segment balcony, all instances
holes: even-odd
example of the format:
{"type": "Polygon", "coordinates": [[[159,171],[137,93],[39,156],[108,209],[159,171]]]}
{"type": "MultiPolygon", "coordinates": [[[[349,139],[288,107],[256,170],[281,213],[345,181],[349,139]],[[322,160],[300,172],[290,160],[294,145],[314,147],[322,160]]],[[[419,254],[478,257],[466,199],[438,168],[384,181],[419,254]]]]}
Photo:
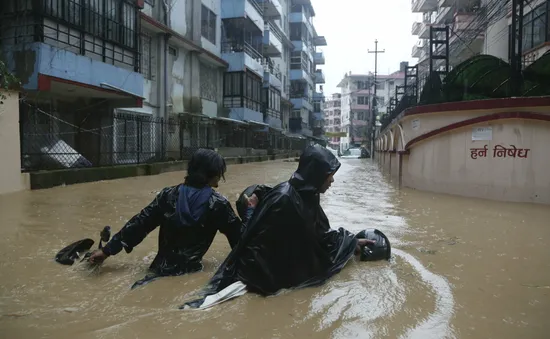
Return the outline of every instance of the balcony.
{"type": "Polygon", "coordinates": [[[266,62],[265,61],[263,65],[264,69],[264,87],[272,86],[280,90],[281,90],[282,86],[281,77],[282,79],[282,74],[279,68],[275,68],[273,65],[266,62]]]}
{"type": "Polygon", "coordinates": [[[438,24],[444,25],[449,24],[453,21],[454,12],[451,7],[440,7],[436,18],[435,23],[438,24]]]}
{"type": "Polygon", "coordinates": [[[369,111],[370,109],[370,108],[369,104],[361,104],[353,103],[351,106],[351,110],[354,111],[369,111]]]}
{"type": "Polygon", "coordinates": [[[325,84],[325,78],[324,74],[322,70],[318,69],[319,70],[315,70],[315,83],[318,84],[325,84]]]}
{"type": "Polygon", "coordinates": [[[319,47],[327,46],[327,42],[325,37],[323,36],[316,36],[313,38],[313,42],[314,46],[321,46],[319,47]]]}
{"type": "Polygon", "coordinates": [[[283,39],[282,33],[273,23],[269,22],[265,24],[265,28],[263,38],[263,48],[264,56],[275,57],[281,57],[283,49],[282,43],[283,39]]]}
{"type": "Polygon", "coordinates": [[[257,0],[233,0],[229,1],[221,1],[221,18],[223,19],[246,18],[255,25],[262,31],[264,30],[263,6],[259,4],[257,0]]]}
{"type": "Polygon", "coordinates": [[[261,63],[262,57],[261,53],[257,51],[254,47],[248,43],[239,44],[231,42],[224,42],[221,47],[222,57],[229,65],[227,72],[239,72],[244,71],[247,69],[251,70],[259,76],[263,78],[264,74],[264,68],[261,63]]]}
{"type": "Polygon", "coordinates": [[[298,94],[299,95],[293,94],[291,94],[291,98],[290,100],[294,107],[292,108],[296,110],[304,108],[308,111],[312,112],[313,110],[313,106],[309,98],[306,96],[298,94]]]}
{"type": "Polygon", "coordinates": [[[311,22],[307,15],[303,12],[291,12],[289,15],[289,22],[292,23],[301,23],[305,24],[309,32],[313,33],[313,27],[311,22]]]}
{"type": "Polygon", "coordinates": [[[308,73],[308,72],[303,69],[291,69],[290,72],[290,79],[291,81],[295,81],[306,82],[312,86],[314,85],[313,81],[311,77],[308,73]]]}
{"type": "Polygon", "coordinates": [[[427,53],[428,49],[428,44],[426,43],[424,44],[420,42],[417,45],[413,46],[412,51],[412,57],[415,58],[422,58],[423,54],[427,53]]]}
{"type": "Polygon", "coordinates": [[[485,36],[485,33],[476,32],[474,40],[468,41],[468,45],[465,45],[463,41],[458,37],[462,36],[466,36],[470,35],[468,30],[470,30],[472,21],[476,20],[476,15],[469,13],[465,14],[456,14],[451,35],[449,42],[452,47],[453,53],[450,60],[451,64],[456,64],[474,55],[482,53],[485,36]]]}
{"type": "Polygon", "coordinates": [[[420,29],[421,31],[422,23],[420,22],[414,22],[412,26],[412,30],[411,31],[412,35],[419,35],[420,29]]]}
{"type": "Polygon", "coordinates": [[[323,52],[315,52],[314,55],[314,63],[318,65],[324,65],[325,63],[325,57],[323,52]]]}
{"type": "Polygon", "coordinates": [[[325,97],[324,98],[324,93],[320,92],[316,92],[316,90],[313,94],[313,100],[316,101],[322,101],[320,102],[324,101],[325,97]]]}
{"type": "Polygon", "coordinates": [[[427,23],[422,23],[420,29],[419,33],[418,35],[419,39],[429,39],[430,35],[430,30],[431,24],[427,23]]]}
{"type": "Polygon", "coordinates": [[[280,19],[283,13],[282,7],[280,1],[278,0],[258,0],[258,3],[263,6],[263,13],[266,18],[280,19]]]}
{"type": "Polygon", "coordinates": [[[314,61],[314,53],[315,53],[314,49],[305,42],[301,40],[297,40],[299,41],[292,41],[293,47],[294,47],[293,52],[302,51],[306,53],[311,61],[314,61]]]}
{"type": "Polygon", "coordinates": [[[438,0],[412,0],[411,3],[412,12],[415,13],[420,13],[433,12],[437,11],[438,4],[438,0]]]}

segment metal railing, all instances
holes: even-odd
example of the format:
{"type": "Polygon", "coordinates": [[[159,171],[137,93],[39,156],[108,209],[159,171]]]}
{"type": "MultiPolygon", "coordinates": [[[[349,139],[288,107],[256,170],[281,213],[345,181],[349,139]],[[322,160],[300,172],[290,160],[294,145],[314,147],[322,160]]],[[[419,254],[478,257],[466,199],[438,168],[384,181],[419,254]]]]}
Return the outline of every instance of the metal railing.
{"type": "Polygon", "coordinates": [[[264,71],[269,73],[273,75],[278,79],[281,80],[282,78],[282,73],[278,65],[275,68],[273,64],[265,60],[262,62],[263,68],[264,66],[264,71]]]}
{"type": "Polygon", "coordinates": [[[253,58],[257,60],[261,60],[263,56],[260,52],[249,43],[247,42],[235,42],[230,41],[226,42],[223,42],[221,46],[221,53],[240,53],[244,52],[253,58]]]}
{"type": "Polygon", "coordinates": [[[259,14],[263,16],[264,10],[262,5],[256,0],[247,0],[258,12],[259,14]]]}
{"type": "Polygon", "coordinates": [[[52,115],[37,108],[23,109],[21,115],[21,167],[23,172],[72,168],[98,167],[150,163],[189,159],[193,152],[199,148],[239,147],[245,148],[268,149],[301,150],[299,143],[291,142],[283,143],[289,138],[277,131],[259,132],[250,125],[236,124],[185,114],[169,119],[158,118],[130,113],[103,114],[99,117],[94,117],[93,122],[87,121],[85,126],[66,122],[74,113],[52,115]],[[287,146],[274,145],[262,141],[272,136],[287,146]]]}

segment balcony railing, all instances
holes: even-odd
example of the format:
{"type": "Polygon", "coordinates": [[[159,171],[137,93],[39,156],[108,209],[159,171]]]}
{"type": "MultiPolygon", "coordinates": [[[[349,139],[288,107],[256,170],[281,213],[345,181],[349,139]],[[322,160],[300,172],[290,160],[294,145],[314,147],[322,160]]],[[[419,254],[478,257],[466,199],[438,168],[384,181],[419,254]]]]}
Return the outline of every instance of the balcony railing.
{"type": "Polygon", "coordinates": [[[284,41],[284,34],[277,25],[273,24],[274,23],[267,21],[264,26],[265,30],[269,30],[272,33],[282,42],[284,41]]]}
{"type": "Polygon", "coordinates": [[[259,14],[263,16],[264,10],[263,11],[263,6],[256,0],[247,0],[258,12],[259,14]]]}
{"type": "Polygon", "coordinates": [[[261,60],[263,55],[250,44],[246,42],[242,43],[230,42],[223,42],[221,48],[221,52],[224,53],[241,53],[243,52],[247,54],[253,58],[257,60],[261,60]]]}
{"type": "Polygon", "coordinates": [[[266,61],[265,60],[262,64],[264,68],[264,71],[269,73],[273,75],[278,79],[281,80],[282,78],[282,73],[277,64],[277,67],[274,67],[274,65],[266,61]]]}

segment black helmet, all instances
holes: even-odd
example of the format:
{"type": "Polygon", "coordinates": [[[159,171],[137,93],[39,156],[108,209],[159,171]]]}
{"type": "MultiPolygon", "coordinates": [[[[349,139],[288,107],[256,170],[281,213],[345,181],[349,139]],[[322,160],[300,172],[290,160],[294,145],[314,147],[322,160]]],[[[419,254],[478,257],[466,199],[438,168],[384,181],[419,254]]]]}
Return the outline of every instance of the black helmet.
{"type": "Polygon", "coordinates": [[[246,188],[240,195],[235,204],[237,209],[238,216],[242,219],[244,219],[248,205],[247,201],[244,196],[250,197],[255,193],[260,201],[267,192],[272,188],[268,186],[255,184],[246,188]]]}
{"type": "Polygon", "coordinates": [[[391,256],[391,247],[389,239],[382,232],[377,229],[368,229],[358,233],[356,236],[357,239],[367,239],[375,241],[375,244],[369,244],[361,248],[360,261],[370,261],[389,260],[391,256]]]}

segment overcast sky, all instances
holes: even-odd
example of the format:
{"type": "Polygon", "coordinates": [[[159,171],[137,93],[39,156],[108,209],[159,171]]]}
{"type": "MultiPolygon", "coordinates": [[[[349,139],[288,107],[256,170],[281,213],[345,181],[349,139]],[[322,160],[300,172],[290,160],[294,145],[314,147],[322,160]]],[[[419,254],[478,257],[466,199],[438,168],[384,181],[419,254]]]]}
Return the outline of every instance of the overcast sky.
{"type": "Polygon", "coordinates": [[[374,54],[369,54],[368,50],[374,50],[374,40],[379,39],[379,49],[385,49],[385,53],[378,55],[378,74],[386,74],[398,70],[400,61],[408,61],[412,66],[417,61],[411,57],[412,48],[418,39],[411,34],[411,28],[414,21],[418,21],[418,14],[411,13],[411,0],[311,0],[317,15],[313,20],[318,34],[326,37],[328,46],[319,48],[325,53],[326,64],[319,67],[324,70],[326,81],[324,88],[325,95],[340,91],[335,87],[346,72],[361,73],[374,72],[374,54]]]}

